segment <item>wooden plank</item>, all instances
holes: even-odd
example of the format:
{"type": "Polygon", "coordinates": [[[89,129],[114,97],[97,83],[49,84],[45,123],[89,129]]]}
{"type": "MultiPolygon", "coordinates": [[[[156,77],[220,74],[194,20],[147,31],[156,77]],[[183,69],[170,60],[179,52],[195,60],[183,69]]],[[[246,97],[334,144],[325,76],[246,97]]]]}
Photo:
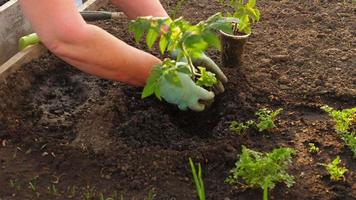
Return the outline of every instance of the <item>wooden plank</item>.
{"type": "MultiPolygon", "coordinates": [[[[45,47],[41,44],[37,44],[27,48],[24,50],[17,53],[7,61],[0,66],[0,82],[4,81],[8,75],[9,75],[14,72],[18,69],[23,65],[31,61],[32,60],[37,58],[47,51],[45,47]]],[[[79,7],[79,11],[88,10],[95,10],[99,8],[108,4],[109,0],[87,0],[83,5],[79,7]]],[[[16,48],[17,46],[17,40],[16,42],[16,48]]],[[[10,0],[13,1],[17,1],[15,0],[10,0]]]]}
{"type": "Polygon", "coordinates": [[[29,22],[24,17],[20,10],[20,6],[17,0],[12,0],[0,7],[0,25],[1,23],[0,30],[0,64],[2,64],[14,55],[18,50],[18,40],[21,36],[29,34],[31,31],[31,26],[29,22]]]}

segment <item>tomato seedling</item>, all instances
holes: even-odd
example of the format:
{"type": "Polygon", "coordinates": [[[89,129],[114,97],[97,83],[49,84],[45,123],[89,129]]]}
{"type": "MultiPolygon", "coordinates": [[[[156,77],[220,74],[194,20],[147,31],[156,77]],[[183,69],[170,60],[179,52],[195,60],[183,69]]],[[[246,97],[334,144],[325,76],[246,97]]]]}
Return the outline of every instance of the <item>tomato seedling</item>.
{"type": "Polygon", "coordinates": [[[333,181],[337,181],[344,180],[345,178],[344,174],[348,171],[345,167],[341,167],[337,166],[341,163],[341,160],[339,156],[338,156],[330,163],[326,164],[322,164],[330,175],[330,179],[333,181]]]}
{"type": "Polygon", "coordinates": [[[179,72],[183,72],[189,74],[196,83],[198,85],[209,89],[213,85],[217,83],[217,79],[213,73],[206,71],[205,66],[195,66],[193,61],[200,58],[208,48],[215,48],[220,50],[221,46],[217,31],[222,30],[232,33],[231,22],[237,22],[237,19],[232,17],[223,17],[221,13],[217,13],[206,20],[202,21],[197,24],[193,25],[181,17],[177,19],[146,17],[139,18],[131,22],[129,26],[129,31],[134,33],[134,37],[137,43],[141,40],[144,34],[146,33],[146,43],[150,50],[158,39],[158,46],[161,54],[167,52],[174,55],[175,59],[165,58],[162,64],[155,66],[147,81],[146,85],[142,94],[142,99],[153,94],[160,99],[160,89],[159,84],[163,77],[167,79],[171,83],[180,86],[180,81],[177,74],[179,72]]]}
{"type": "Polygon", "coordinates": [[[281,148],[275,149],[271,152],[267,153],[263,153],[252,150],[242,146],[242,152],[239,159],[236,163],[235,168],[231,170],[231,175],[226,178],[225,182],[232,185],[239,183],[242,178],[244,184],[245,184],[249,187],[261,187],[263,190],[263,199],[266,200],[268,199],[268,190],[274,188],[275,184],[279,182],[284,182],[289,188],[294,184],[294,180],[293,176],[289,175],[287,171],[289,165],[292,161],[291,159],[293,154],[295,153],[293,149],[289,148],[281,148]]]}
{"type": "Polygon", "coordinates": [[[228,13],[227,15],[231,17],[234,17],[239,19],[239,23],[233,23],[233,32],[235,36],[239,33],[246,34],[251,34],[251,23],[254,23],[259,21],[260,17],[260,12],[256,7],[255,9],[256,1],[257,0],[247,0],[249,1],[243,0],[220,0],[220,3],[224,5],[228,5],[229,6],[234,10],[233,13],[228,13]]]}

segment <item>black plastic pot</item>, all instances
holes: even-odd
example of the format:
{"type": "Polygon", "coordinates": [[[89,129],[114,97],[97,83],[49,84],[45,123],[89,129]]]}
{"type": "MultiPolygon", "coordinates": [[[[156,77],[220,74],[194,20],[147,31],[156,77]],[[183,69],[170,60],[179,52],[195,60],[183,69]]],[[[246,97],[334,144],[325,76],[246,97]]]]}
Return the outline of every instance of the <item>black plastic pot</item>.
{"type": "Polygon", "coordinates": [[[244,45],[250,35],[233,35],[220,31],[220,37],[222,49],[221,56],[222,66],[224,67],[231,68],[241,66],[242,62],[242,57],[244,45]]]}

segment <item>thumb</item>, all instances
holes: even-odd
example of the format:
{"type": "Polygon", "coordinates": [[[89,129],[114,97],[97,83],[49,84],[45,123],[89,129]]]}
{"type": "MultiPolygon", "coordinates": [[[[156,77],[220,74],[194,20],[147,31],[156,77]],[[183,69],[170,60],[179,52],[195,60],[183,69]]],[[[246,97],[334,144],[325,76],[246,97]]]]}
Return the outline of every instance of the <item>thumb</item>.
{"type": "Polygon", "coordinates": [[[196,87],[195,93],[198,99],[201,100],[212,100],[214,97],[215,96],[213,92],[209,91],[208,91],[205,89],[201,87],[197,86],[196,87]]]}

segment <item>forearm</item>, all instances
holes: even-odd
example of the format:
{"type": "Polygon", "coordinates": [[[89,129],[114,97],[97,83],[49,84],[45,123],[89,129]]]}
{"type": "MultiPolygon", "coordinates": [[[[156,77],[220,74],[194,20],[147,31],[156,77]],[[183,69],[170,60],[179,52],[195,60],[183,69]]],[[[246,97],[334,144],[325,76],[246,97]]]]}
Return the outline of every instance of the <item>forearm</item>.
{"type": "Polygon", "coordinates": [[[152,55],[137,49],[119,40],[105,31],[95,26],[87,25],[80,38],[80,40],[75,40],[68,43],[61,43],[53,46],[52,51],[61,58],[67,62],[88,73],[104,78],[128,83],[134,85],[140,86],[144,85],[152,67],[162,61],[152,55]]]}
{"type": "Polygon", "coordinates": [[[134,19],[140,16],[145,16],[164,17],[168,17],[168,15],[159,0],[112,0],[113,3],[121,9],[121,11],[125,13],[130,19],[134,19]]]}

